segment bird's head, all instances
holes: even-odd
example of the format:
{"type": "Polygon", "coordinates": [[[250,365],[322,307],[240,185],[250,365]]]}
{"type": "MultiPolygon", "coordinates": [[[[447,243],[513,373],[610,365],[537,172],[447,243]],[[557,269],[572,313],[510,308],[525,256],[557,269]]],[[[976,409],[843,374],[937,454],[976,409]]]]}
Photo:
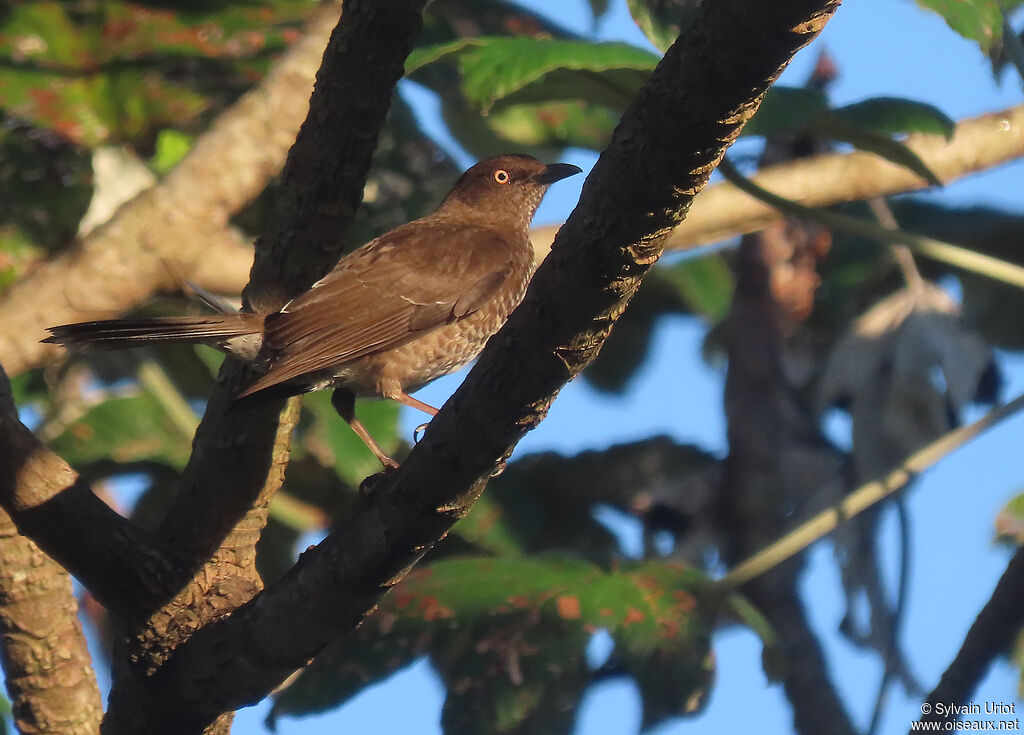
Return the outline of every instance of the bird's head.
{"type": "Polygon", "coordinates": [[[581,172],[579,166],[563,163],[544,164],[532,156],[520,154],[508,154],[481,161],[470,168],[461,176],[444,202],[444,206],[467,210],[487,218],[496,223],[502,222],[517,228],[527,228],[544,194],[552,183],[581,172]]]}

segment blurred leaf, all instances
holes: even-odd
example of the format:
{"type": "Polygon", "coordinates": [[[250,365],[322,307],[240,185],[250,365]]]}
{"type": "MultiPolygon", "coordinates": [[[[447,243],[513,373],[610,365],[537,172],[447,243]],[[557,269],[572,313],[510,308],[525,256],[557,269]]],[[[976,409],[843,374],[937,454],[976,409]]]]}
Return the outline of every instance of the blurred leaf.
{"type": "Polygon", "coordinates": [[[837,140],[846,142],[861,150],[876,154],[891,162],[909,169],[930,183],[931,185],[941,187],[943,183],[917,154],[902,142],[875,132],[847,124],[839,119],[825,116],[814,124],[815,132],[837,140]]]}
{"type": "Polygon", "coordinates": [[[618,110],[625,109],[659,60],[651,53],[628,44],[614,42],[598,43],[569,40],[497,37],[462,39],[445,44],[415,50],[407,60],[406,73],[411,76],[427,65],[456,55],[462,80],[461,87],[466,99],[486,113],[499,100],[508,104],[582,99],[618,110]]]}
{"type": "MultiPolygon", "coordinates": [[[[0,129],[0,216],[0,289],[16,280],[30,265],[47,252],[58,249],[72,240],[92,195],[93,179],[89,151],[70,144],[48,131],[23,125],[9,123],[0,129]]],[[[0,124],[4,117],[0,111],[0,124]]]]}
{"type": "Polygon", "coordinates": [[[995,540],[1014,548],[1024,544],[1024,494],[1016,496],[1006,503],[996,516],[995,523],[995,540]]]}
{"type": "Polygon", "coordinates": [[[150,161],[150,165],[157,174],[162,175],[167,173],[188,153],[194,142],[194,137],[171,128],[167,128],[158,132],[154,153],[150,161]]]}
{"type": "Polygon", "coordinates": [[[521,541],[508,521],[506,509],[494,499],[491,485],[488,491],[475,502],[466,516],[458,521],[452,529],[451,534],[457,536],[481,550],[504,556],[516,556],[522,553],[521,541]]]}
{"type": "Polygon", "coordinates": [[[577,100],[536,104],[519,104],[506,106],[493,110],[483,119],[490,129],[505,141],[532,147],[543,146],[556,149],[567,147],[576,147],[600,151],[606,146],[618,121],[617,116],[607,109],[577,100]]]}
{"type": "Polygon", "coordinates": [[[696,17],[700,3],[696,0],[628,0],[628,8],[634,20],[651,43],[664,53],[680,35],[691,27],[696,17]]]}
{"type": "Polygon", "coordinates": [[[824,92],[811,88],[774,85],[768,91],[757,112],[742,130],[742,135],[769,136],[803,132],[811,121],[828,111],[828,99],[824,92]]]}
{"type": "MultiPolygon", "coordinates": [[[[331,391],[319,391],[310,394],[303,400],[303,407],[308,410],[315,422],[305,443],[319,456],[331,460],[336,471],[343,481],[354,487],[358,486],[364,478],[381,470],[380,463],[344,420],[339,417],[331,404],[331,391]]],[[[394,401],[358,401],[356,411],[360,420],[385,452],[393,452],[400,444],[397,436],[399,407],[394,401]]]]}
{"type": "Polygon", "coordinates": [[[306,714],[340,704],[367,685],[428,652],[449,690],[443,717],[447,733],[562,731],[570,721],[588,677],[582,656],[591,630],[607,628],[616,640],[615,656],[638,681],[646,705],[645,721],[652,724],[667,716],[689,712],[700,704],[711,675],[708,645],[715,612],[700,605],[708,583],[702,574],[683,566],[657,562],[627,565],[608,571],[572,557],[539,557],[535,558],[444,560],[414,571],[383,600],[377,612],[352,635],[331,646],[286,689],[278,694],[269,720],[284,714],[306,714]]]}
{"type": "MultiPolygon", "coordinates": [[[[1002,37],[1002,19],[999,0],[917,0],[918,4],[939,14],[953,30],[966,38],[976,41],[984,52],[1002,37]]],[[[1002,6],[1008,11],[1020,4],[1020,0],[1002,1],[1002,6]]]]}
{"type": "Polygon", "coordinates": [[[877,97],[831,110],[828,115],[846,123],[881,134],[891,135],[917,133],[941,135],[947,140],[951,139],[955,130],[955,122],[935,106],[914,100],[888,97],[877,97]]]}
{"type": "Polygon", "coordinates": [[[701,315],[715,324],[725,317],[730,305],[734,288],[733,271],[722,254],[708,254],[702,256],[688,259],[676,264],[665,267],[659,267],[656,272],[675,287],[683,301],[693,313],[701,315]]]}
{"type": "Polygon", "coordinates": [[[161,404],[151,393],[140,393],[136,395],[111,398],[93,406],[49,445],[73,467],[106,458],[122,463],[146,460],[156,460],[178,468],[183,467],[190,454],[192,437],[184,435],[168,417],[161,404]]]}
{"type": "Polygon", "coordinates": [[[4,17],[0,29],[0,61],[8,68],[0,83],[1,106],[7,114],[56,131],[69,140],[90,147],[117,141],[145,142],[160,127],[191,123],[204,110],[220,107],[258,78],[271,53],[299,35],[298,23],[316,6],[305,0],[281,0],[270,7],[256,7],[243,4],[203,8],[203,12],[176,12],[125,2],[89,3],[34,2],[15,5],[4,17]]]}
{"type": "Polygon", "coordinates": [[[557,24],[548,17],[509,0],[489,0],[485,4],[475,0],[434,0],[425,8],[423,28],[417,40],[421,46],[435,45],[461,38],[502,35],[536,37],[577,38],[576,34],[557,24]]]}

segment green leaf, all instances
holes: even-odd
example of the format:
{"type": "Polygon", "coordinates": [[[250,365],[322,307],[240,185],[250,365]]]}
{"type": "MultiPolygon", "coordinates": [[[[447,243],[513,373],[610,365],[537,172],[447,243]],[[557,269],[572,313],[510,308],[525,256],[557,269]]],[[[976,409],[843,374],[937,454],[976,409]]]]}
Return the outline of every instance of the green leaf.
{"type": "Polygon", "coordinates": [[[879,97],[873,98],[832,110],[828,114],[846,124],[886,135],[917,133],[941,135],[949,141],[955,132],[955,122],[935,106],[922,102],[901,98],[879,97]]]}
{"type": "Polygon", "coordinates": [[[694,0],[628,0],[628,8],[634,20],[651,43],[664,53],[677,38],[690,28],[696,18],[700,4],[694,0]]]}
{"type": "Polygon", "coordinates": [[[6,70],[0,81],[0,108],[9,115],[61,133],[67,140],[92,147],[114,141],[150,143],[150,135],[160,127],[193,122],[201,112],[226,105],[243,88],[253,82],[269,62],[271,52],[299,34],[296,24],[314,8],[303,0],[286,0],[275,3],[272,9],[240,6],[206,8],[204,13],[173,12],[125,2],[78,4],[43,2],[17,4],[0,19],[0,59],[6,70]]]}
{"type": "Polygon", "coordinates": [[[185,436],[168,417],[161,403],[148,392],[135,395],[108,399],[94,406],[50,443],[51,448],[74,467],[108,458],[120,463],[153,460],[179,468],[184,466],[190,454],[192,437],[185,436]]]}
{"type": "Polygon", "coordinates": [[[608,629],[616,640],[616,656],[640,684],[648,723],[692,710],[701,702],[712,673],[708,649],[715,608],[702,603],[710,587],[704,575],[684,566],[660,562],[623,565],[610,572],[573,557],[447,559],[414,571],[382,601],[378,611],[354,633],[325,652],[276,698],[271,717],[317,711],[339,704],[367,685],[425,653],[429,653],[448,690],[443,718],[447,732],[562,732],[571,718],[588,677],[582,657],[591,630],[608,629]]]}
{"type": "Polygon", "coordinates": [[[92,196],[93,180],[90,151],[73,145],[48,131],[26,125],[12,125],[8,130],[0,132],[0,208],[0,288],[14,281],[39,257],[62,247],[73,239],[92,196]]]}
{"type": "Polygon", "coordinates": [[[849,143],[859,149],[876,154],[896,164],[909,169],[934,186],[940,187],[944,184],[919,156],[905,144],[884,134],[850,124],[839,118],[831,116],[823,116],[813,123],[814,132],[832,139],[849,143]]]}
{"type": "Polygon", "coordinates": [[[708,254],[700,257],[687,259],[679,263],[656,269],[660,276],[668,280],[677,290],[684,303],[695,313],[704,316],[712,323],[717,323],[724,318],[730,306],[735,285],[732,269],[722,254],[708,254]]]}
{"type": "Polygon", "coordinates": [[[1024,543],[1024,494],[1016,496],[1006,503],[999,512],[995,520],[996,541],[1000,542],[1015,548],[1024,543]]]}
{"type": "MultiPolygon", "coordinates": [[[[953,30],[966,38],[976,41],[985,52],[1002,37],[1002,17],[999,0],[918,0],[918,4],[939,14],[953,30]]],[[[1020,4],[1020,0],[1003,2],[1003,6],[1007,11],[1020,4]]]]}
{"type": "Polygon", "coordinates": [[[168,172],[188,153],[194,142],[194,137],[171,128],[165,128],[158,133],[156,141],[155,151],[150,161],[150,165],[156,173],[162,175],[168,172]]]}
{"type": "Polygon", "coordinates": [[[502,139],[519,145],[532,146],[543,146],[555,148],[576,147],[600,151],[606,146],[617,123],[619,117],[607,109],[578,101],[552,102],[541,104],[517,104],[496,108],[483,119],[490,129],[502,139]]]}
{"type": "Polygon", "coordinates": [[[828,110],[828,100],[826,95],[819,90],[801,87],[790,87],[775,85],[769,89],[757,112],[742,130],[742,135],[770,136],[803,132],[810,121],[820,116],[828,110]]]}
{"type": "MultiPolygon", "coordinates": [[[[381,464],[343,419],[336,412],[330,402],[331,391],[318,391],[307,396],[302,404],[312,415],[316,421],[312,435],[307,438],[307,444],[317,444],[317,455],[333,459],[333,466],[341,479],[356,488],[365,477],[381,471],[381,464]]],[[[382,400],[378,401],[358,401],[356,411],[359,419],[385,452],[392,453],[399,447],[398,428],[399,405],[393,401],[382,400]]]]}
{"type": "Polygon", "coordinates": [[[618,110],[625,109],[659,60],[651,53],[628,44],[613,42],[608,43],[517,37],[488,37],[462,40],[416,50],[407,63],[407,74],[411,74],[427,65],[452,56],[457,56],[462,82],[462,91],[469,102],[486,112],[499,100],[508,104],[582,99],[618,110]]]}

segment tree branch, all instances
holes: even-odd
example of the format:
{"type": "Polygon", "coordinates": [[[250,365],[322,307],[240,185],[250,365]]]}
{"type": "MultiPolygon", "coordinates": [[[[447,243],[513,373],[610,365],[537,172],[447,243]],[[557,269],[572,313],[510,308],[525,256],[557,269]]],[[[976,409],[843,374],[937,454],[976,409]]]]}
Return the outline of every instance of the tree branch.
{"type": "Polygon", "coordinates": [[[929,694],[927,701],[931,706],[929,712],[921,717],[921,722],[941,722],[957,720],[956,716],[949,713],[950,705],[960,705],[968,701],[995,659],[1007,653],[1013,646],[1024,624],[1024,548],[1017,550],[997,584],[990,599],[984,606],[971,627],[957,655],[943,674],[936,688],[929,694]]]}
{"type": "Polygon", "coordinates": [[[19,535],[10,515],[0,510],[0,641],[0,654],[16,727],[21,733],[56,732],[72,735],[98,735],[103,708],[87,645],[77,615],[77,605],[68,573],[27,538],[19,535]]]}
{"type": "Polygon", "coordinates": [[[0,503],[22,534],[32,539],[42,550],[86,585],[98,600],[117,615],[127,615],[134,609],[147,609],[166,599],[179,566],[170,547],[161,545],[127,519],[120,516],[95,495],[87,484],[61,459],[46,449],[18,418],[6,376],[0,366],[0,435],[5,439],[0,445],[0,503]]]}
{"type": "Polygon", "coordinates": [[[695,30],[671,48],[624,117],[585,186],[581,203],[560,234],[552,255],[538,272],[522,305],[488,346],[477,365],[400,469],[387,475],[353,515],[321,545],[307,552],[284,578],[228,618],[208,625],[178,649],[150,684],[165,697],[154,717],[172,731],[204,724],[219,712],[256,701],[337,635],[353,628],[374,606],[379,598],[460,518],[479,495],[494,468],[524,434],[539,422],[560,388],[592,359],[645,272],[659,258],[667,235],[683,217],[691,201],[793,53],[815,37],[838,5],[830,0],[765,4],[750,0],[704,3],[695,30]]]}

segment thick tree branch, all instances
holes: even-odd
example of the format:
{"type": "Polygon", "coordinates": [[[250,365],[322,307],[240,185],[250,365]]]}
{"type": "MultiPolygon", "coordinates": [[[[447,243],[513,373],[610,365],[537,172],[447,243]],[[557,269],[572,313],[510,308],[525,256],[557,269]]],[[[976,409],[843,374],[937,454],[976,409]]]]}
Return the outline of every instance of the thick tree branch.
{"type": "Polygon", "coordinates": [[[16,727],[23,733],[45,732],[72,735],[98,735],[102,712],[102,704],[87,645],[77,615],[77,606],[69,574],[27,538],[19,534],[10,516],[0,510],[0,654],[16,727]]]}
{"type": "Polygon", "coordinates": [[[927,702],[931,705],[930,711],[921,718],[921,722],[941,722],[958,719],[949,713],[950,705],[961,705],[968,702],[995,659],[1011,650],[1024,624],[1024,549],[1018,549],[1008,564],[991,597],[973,623],[957,655],[943,674],[936,688],[928,695],[927,702]],[[938,704],[946,705],[940,710],[938,704]]]}
{"type": "Polygon", "coordinates": [[[524,302],[484,352],[479,363],[399,470],[389,474],[345,524],[317,548],[307,552],[284,578],[230,617],[207,626],[179,648],[151,683],[163,696],[157,718],[171,729],[194,728],[227,709],[254,702],[337,635],[351,629],[472,504],[496,466],[522,436],[540,420],[559,389],[591,360],[648,268],[657,260],[666,239],[773,81],[797,51],[820,31],[839,3],[825,0],[765,4],[750,0],[704,3],[695,31],[671,48],[622,120],[609,147],[585,185],[581,203],[560,234],[552,254],[538,272],[524,302]]]}
{"type": "Polygon", "coordinates": [[[123,205],[108,223],[94,231],[77,247],[39,266],[33,273],[11,288],[0,302],[0,323],[19,326],[0,332],[0,360],[13,377],[56,352],[56,346],[39,344],[48,325],[111,317],[143,301],[158,288],[179,285],[183,278],[190,278],[209,252],[230,236],[226,228],[229,217],[259,193],[270,177],[279,171],[307,109],[313,74],[340,9],[334,2],[318,11],[308,25],[307,33],[290,47],[262,82],[217,119],[180,164],[159,183],[123,205]]]}

